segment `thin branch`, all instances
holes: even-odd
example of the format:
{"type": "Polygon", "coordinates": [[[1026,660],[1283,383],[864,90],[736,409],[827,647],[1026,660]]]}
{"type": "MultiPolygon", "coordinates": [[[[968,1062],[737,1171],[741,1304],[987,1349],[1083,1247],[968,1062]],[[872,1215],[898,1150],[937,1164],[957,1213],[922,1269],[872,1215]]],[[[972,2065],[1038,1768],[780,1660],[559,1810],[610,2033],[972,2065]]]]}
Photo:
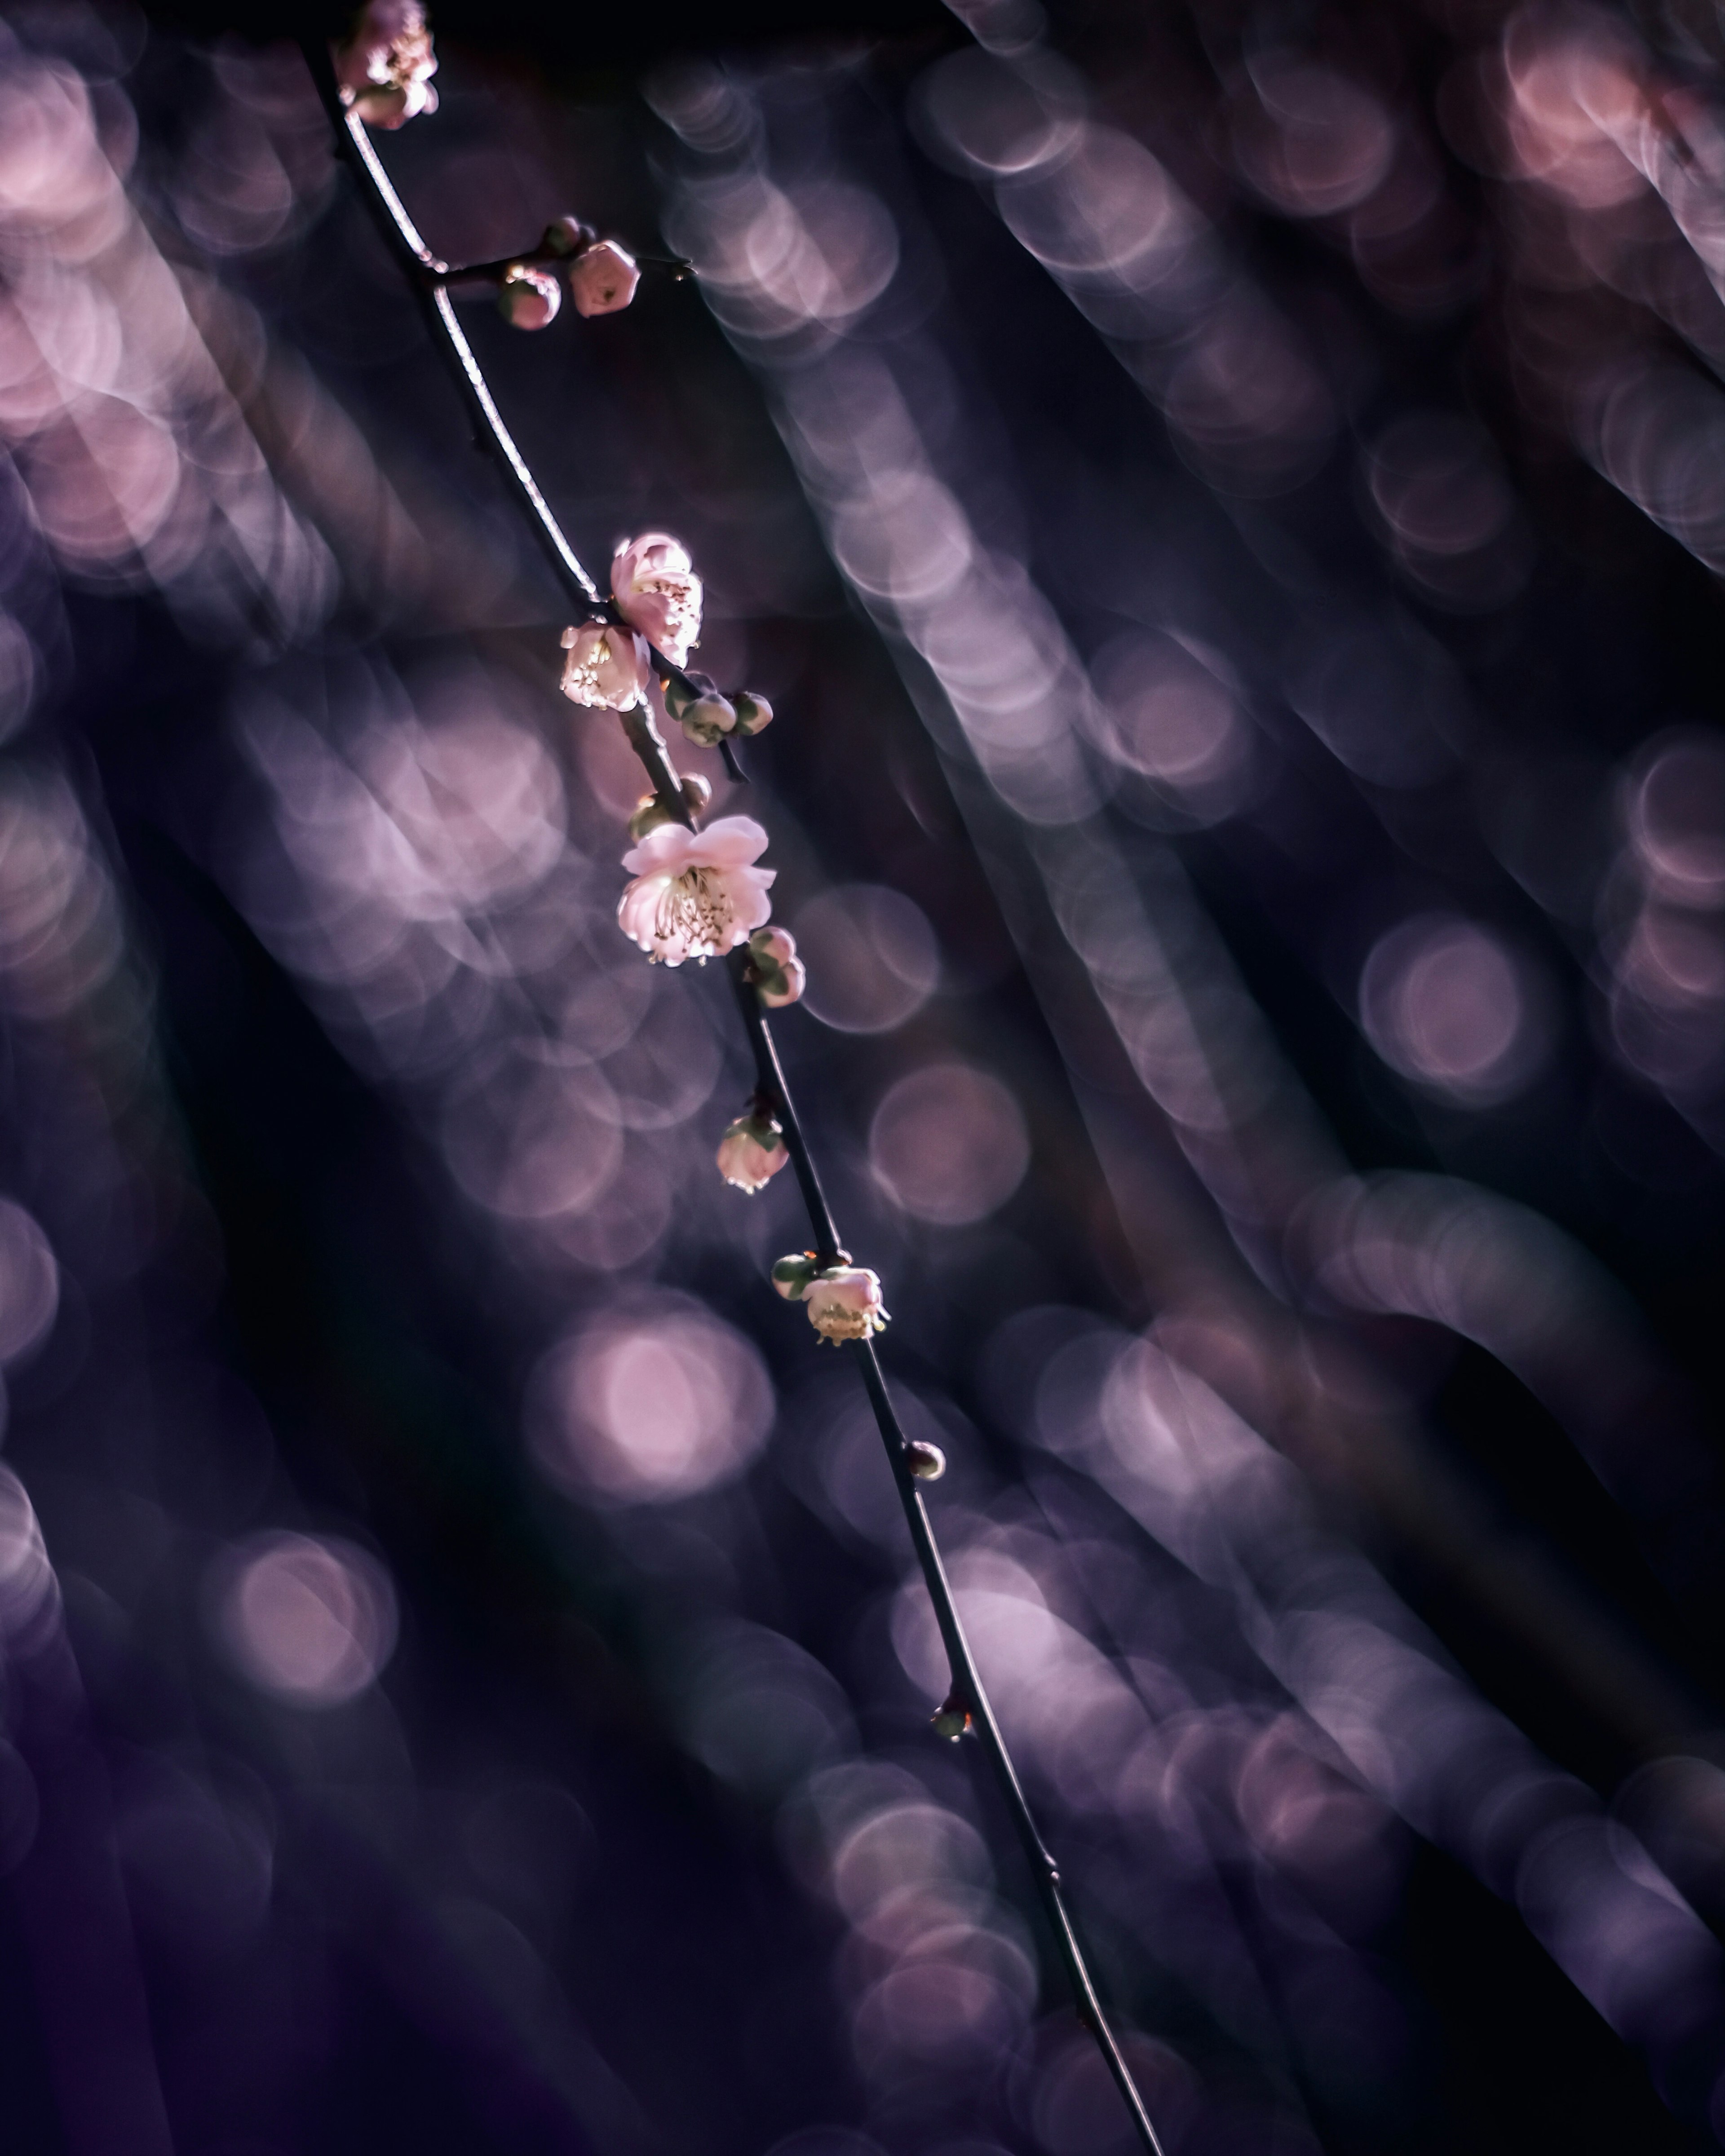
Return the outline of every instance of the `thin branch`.
{"type": "MultiPolygon", "coordinates": [[[[1163,2156],[1162,2147],[1101,2007],[1068,1910],[1058,1867],[1040,1835],[973,1656],[873,1342],[849,1342],[877,1423],[947,1657],[952,1682],[951,1706],[963,1709],[987,1754],[1039,1892],[1081,2020],[1094,2035],[1148,2156],[1163,2156]]],[[[445,283],[454,274],[426,247],[378,160],[363,123],[342,104],[328,47],[309,37],[303,49],[336,135],[386,239],[418,299],[434,344],[448,362],[483,445],[490,449],[568,595],[584,618],[613,618],[612,610],[573,552],[501,418],[475,356],[458,323],[445,283]]],[[[824,1267],[846,1258],[786,1081],[743,947],[731,953],[728,963],[756,1067],[758,1090],[780,1125],[811,1222],[817,1258],[824,1267]]],[[[626,734],[662,803],[691,829],[694,819],[650,711],[622,713],[626,734]]],[[[684,678],[655,651],[654,663],[662,675],[684,678]]]]}

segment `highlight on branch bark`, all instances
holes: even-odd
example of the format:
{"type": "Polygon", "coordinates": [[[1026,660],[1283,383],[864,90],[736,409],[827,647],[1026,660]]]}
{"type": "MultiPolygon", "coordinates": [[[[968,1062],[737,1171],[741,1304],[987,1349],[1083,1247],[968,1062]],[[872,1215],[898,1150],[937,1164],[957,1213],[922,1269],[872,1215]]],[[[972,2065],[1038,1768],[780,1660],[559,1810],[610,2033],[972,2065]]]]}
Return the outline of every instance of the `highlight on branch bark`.
{"type": "MultiPolygon", "coordinates": [[[[367,126],[392,130],[436,110],[434,50],[420,0],[368,0],[347,40],[333,52],[313,38],[303,47],[342,151],[423,308],[434,342],[449,365],[484,445],[490,449],[580,618],[563,632],[562,694],[587,710],[615,711],[652,785],[630,820],[618,923],[653,963],[726,961],[756,1067],[756,1091],[721,1138],[716,1163],[727,1183],[752,1195],[788,1163],[794,1170],[810,1220],[814,1247],[777,1260],[770,1281],[781,1297],[803,1305],[818,1337],[854,1356],[878,1426],[949,1664],[952,1688],[931,1721],[937,1737],[979,1739],[1023,1848],[1081,2020],[1093,2035],[1145,2149],[1162,2156],[1159,2141],[1101,2006],[1065,1905],[1058,1868],[1040,1838],[971,1653],[919,1487],[945,1471],[940,1448],[906,1436],[873,1345],[889,1320],[881,1281],[842,1247],[768,1028],[767,1013],[799,999],[806,977],[789,932],[770,924],[773,870],[759,866],[768,834],[754,819],[729,814],[701,825],[710,794],[703,781],[681,778],[669,759],[653,700],[692,742],[720,747],[737,778],[733,740],[760,732],[774,716],[768,699],[746,689],[723,693],[709,676],[685,670],[701,626],[703,588],[687,550],[668,533],[649,532],[617,548],[605,598],[574,553],[509,433],[451,305],[452,285],[495,283],[506,315],[522,328],[546,327],[560,308],[557,264],[583,316],[602,316],[629,304],[639,278],[635,258],[572,216],[553,222],[536,249],[505,260],[454,270],[424,245],[367,137],[367,126]]],[[[680,277],[691,265],[675,260],[661,264],[680,277]]]]}

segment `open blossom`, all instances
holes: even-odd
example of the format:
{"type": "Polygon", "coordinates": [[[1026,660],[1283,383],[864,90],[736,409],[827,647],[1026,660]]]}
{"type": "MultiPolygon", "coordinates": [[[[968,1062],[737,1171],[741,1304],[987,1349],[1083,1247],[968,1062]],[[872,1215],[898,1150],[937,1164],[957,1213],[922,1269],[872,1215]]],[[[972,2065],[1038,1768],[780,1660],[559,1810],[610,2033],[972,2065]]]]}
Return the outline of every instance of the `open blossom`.
{"type": "Polygon", "coordinates": [[[675,967],[685,959],[721,956],[744,941],[771,913],[768,891],[777,872],[753,866],[768,842],[764,829],[751,818],[725,816],[698,834],[677,824],[660,824],[624,856],[623,865],[633,877],[619,905],[619,921],[624,932],[656,962],[675,967]]]}
{"type": "Polygon", "coordinates": [[[641,275],[634,258],[615,241],[603,240],[586,246],[573,258],[567,273],[573,302],[582,316],[590,317],[622,310],[631,303],[641,275]]]}
{"type": "Polygon", "coordinates": [[[664,533],[649,533],[619,546],[612,564],[612,590],[618,610],[626,623],[648,639],[675,666],[682,668],[700,632],[703,589],[685,547],[664,533]]]}
{"type": "Polygon", "coordinates": [[[788,1162],[790,1157],[778,1122],[765,1115],[754,1114],[733,1122],[725,1132],[716,1152],[716,1163],[724,1181],[749,1194],[757,1194],[788,1162]]]}
{"type": "Polygon", "coordinates": [[[567,654],[560,685],[562,693],[572,701],[591,707],[626,711],[644,703],[651,664],[644,640],[631,630],[594,620],[564,631],[562,641],[567,654]]]}
{"type": "Polygon", "coordinates": [[[755,984],[762,1003],[769,1009],[783,1008],[800,999],[806,986],[806,970],[797,955],[795,940],[788,931],[774,926],[757,929],[748,938],[755,984]]]}
{"type": "Polygon", "coordinates": [[[439,95],[429,80],[439,66],[421,0],[367,0],[356,23],[352,35],[335,54],[337,79],[344,98],[368,125],[394,131],[413,117],[437,110],[439,95]]]}
{"type": "Polygon", "coordinates": [[[803,1296],[811,1323],[822,1337],[834,1345],[845,1341],[864,1339],[883,1328],[890,1315],[885,1311],[881,1283],[873,1270],[840,1265],[817,1273],[803,1296]]]}

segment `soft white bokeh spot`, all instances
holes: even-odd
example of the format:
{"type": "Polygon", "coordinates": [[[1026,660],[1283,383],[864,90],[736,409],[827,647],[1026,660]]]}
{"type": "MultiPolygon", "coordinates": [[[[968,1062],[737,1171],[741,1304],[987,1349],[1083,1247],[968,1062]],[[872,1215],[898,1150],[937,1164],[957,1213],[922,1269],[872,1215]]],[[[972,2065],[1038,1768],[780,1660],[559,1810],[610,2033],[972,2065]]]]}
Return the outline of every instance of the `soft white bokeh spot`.
{"type": "Polygon", "coordinates": [[[901,1024],[922,1007],[939,983],[939,947],[926,916],[912,901],[885,886],[853,885],[835,887],[815,897],[798,914],[793,930],[809,976],[804,1003],[824,1023],[840,1031],[866,1033],[886,1031],[901,1024]]]}
{"type": "Polygon", "coordinates": [[[877,1178],[900,1209],[932,1224],[954,1227],[982,1219],[1005,1203],[1021,1182],[1029,1161],[1029,1142],[1022,1113],[1011,1091],[988,1073],[951,1062],[916,1070],[894,1085],[875,1112],[870,1129],[869,1159],[877,1178]]]}
{"type": "Polygon", "coordinates": [[[260,1689],[295,1705],[316,1708],[336,1707],[357,1697],[374,1682],[395,1649],[398,1620],[394,1588],[383,1568],[364,1550],[341,1538],[278,1532],[258,1537],[231,1553],[223,1567],[213,1604],[218,1640],[239,1671],[260,1689]]]}
{"type": "Polygon", "coordinates": [[[552,1351],[536,1373],[530,1425],[531,1444],[540,1466],[553,1482],[581,1496],[625,1502],[666,1502],[709,1489],[738,1475],[761,1449],[771,1428],[775,1404],[773,1387],[759,1354],[743,1336],[691,1297],[667,1291],[624,1301],[600,1312],[552,1351]]]}
{"type": "Polygon", "coordinates": [[[1531,1000],[1522,969],[1502,942],[1486,931],[1459,917],[1431,914],[1405,922],[1380,939],[1367,959],[1358,988],[1361,1024],[1375,1051],[1400,1075],[1466,1106],[1486,1106],[1509,1098],[1532,1080],[1548,1046],[1543,1017],[1531,1000]]]}

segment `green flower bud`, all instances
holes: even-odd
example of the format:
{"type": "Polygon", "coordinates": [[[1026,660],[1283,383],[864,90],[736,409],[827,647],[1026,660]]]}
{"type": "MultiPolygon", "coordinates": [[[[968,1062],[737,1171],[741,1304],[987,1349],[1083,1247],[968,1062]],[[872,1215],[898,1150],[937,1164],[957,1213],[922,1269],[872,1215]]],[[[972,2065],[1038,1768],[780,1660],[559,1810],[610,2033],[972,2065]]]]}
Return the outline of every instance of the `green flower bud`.
{"type": "Polygon", "coordinates": [[[777,1291],[788,1301],[798,1301],[803,1300],[818,1270],[816,1255],[813,1251],[785,1256],[776,1261],[772,1269],[771,1277],[777,1291]]]}
{"type": "Polygon", "coordinates": [[[933,1481],[940,1478],[946,1472],[947,1461],[943,1451],[934,1445],[920,1440],[911,1440],[904,1446],[904,1455],[910,1473],[919,1481],[933,1481]]]}
{"type": "Polygon", "coordinates": [[[541,244],[545,254],[558,257],[570,257],[579,252],[597,237],[593,229],[570,214],[554,219],[545,229],[541,244]]]}
{"type": "Polygon", "coordinates": [[[737,716],[729,700],[714,692],[691,703],[677,716],[688,739],[703,747],[712,747],[736,727],[737,716]]]}
{"type": "Polygon", "coordinates": [[[735,730],[738,735],[747,737],[757,733],[771,723],[774,715],[772,706],[766,698],[746,690],[738,692],[732,700],[736,713],[735,730]]]}

